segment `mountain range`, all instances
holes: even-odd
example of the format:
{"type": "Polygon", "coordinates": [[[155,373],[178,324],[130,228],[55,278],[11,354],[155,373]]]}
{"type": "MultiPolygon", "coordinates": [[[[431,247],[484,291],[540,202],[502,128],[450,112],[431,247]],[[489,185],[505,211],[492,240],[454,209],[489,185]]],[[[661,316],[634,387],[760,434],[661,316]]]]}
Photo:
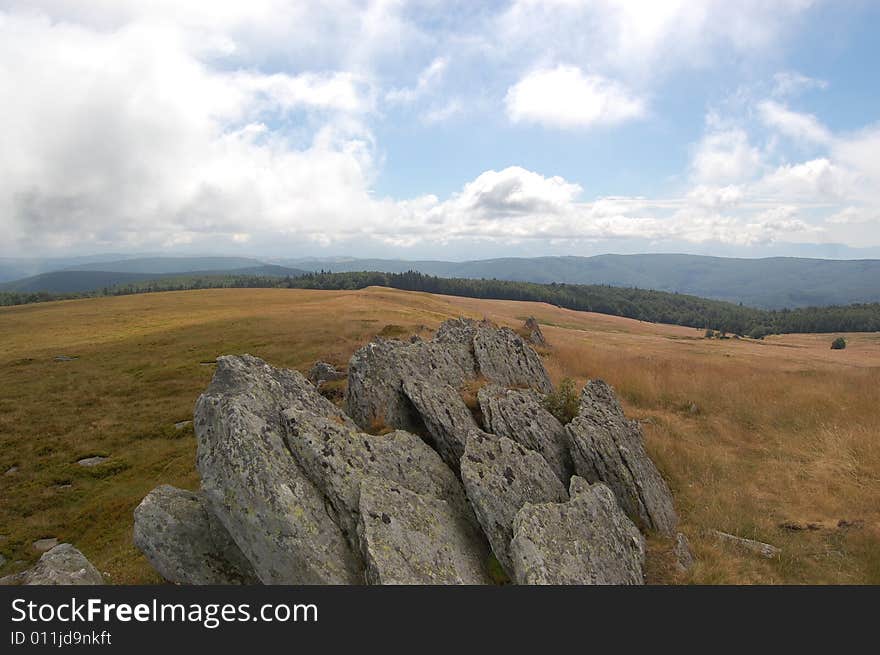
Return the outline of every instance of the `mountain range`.
{"type": "MultiPolygon", "coordinates": [[[[178,274],[219,275],[223,274],[297,276],[304,272],[321,270],[336,272],[365,271],[402,272],[413,270],[440,277],[500,279],[544,283],[599,284],[683,293],[768,309],[874,302],[880,302],[880,259],[838,260],[776,257],[757,259],[728,258],[678,254],[607,255],[587,257],[570,256],[564,257],[506,258],[456,262],[452,261],[344,258],[264,259],[234,257],[157,257],[71,262],[59,270],[1,284],[0,291],[46,291],[58,293],[82,292],[120,284],[178,274]]],[[[0,274],[11,268],[0,260],[0,274]]]]}

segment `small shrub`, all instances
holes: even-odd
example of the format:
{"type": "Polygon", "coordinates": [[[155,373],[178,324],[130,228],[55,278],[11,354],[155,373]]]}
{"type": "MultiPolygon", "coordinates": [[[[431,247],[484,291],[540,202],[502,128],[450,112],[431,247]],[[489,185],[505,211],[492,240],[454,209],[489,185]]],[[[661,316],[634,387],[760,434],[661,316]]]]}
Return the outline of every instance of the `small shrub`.
{"type": "Polygon", "coordinates": [[[560,383],[556,390],[547,395],[543,403],[545,408],[552,414],[563,424],[567,424],[577,415],[579,407],[579,395],[576,390],[573,380],[569,378],[565,378],[560,383]]]}
{"type": "Polygon", "coordinates": [[[710,339],[714,338],[715,334],[714,330],[710,329],[706,329],[704,336],[705,338],[710,339]]]}
{"type": "Polygon", "coordinates": [[[845,349],[847,345],[846,340],[842,337],[838,337],[833,341],[831,345],[831,349],[836,350],[840,350],[845,349]]]}

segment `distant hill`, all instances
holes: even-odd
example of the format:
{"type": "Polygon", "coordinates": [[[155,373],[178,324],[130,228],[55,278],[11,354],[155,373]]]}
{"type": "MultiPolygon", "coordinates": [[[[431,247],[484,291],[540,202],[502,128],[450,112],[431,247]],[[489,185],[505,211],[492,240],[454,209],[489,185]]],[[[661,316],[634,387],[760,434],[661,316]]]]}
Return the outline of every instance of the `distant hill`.
{"type": "Polygon", "coordinates": [[[286,262],[304,269],[343,272],[371,270],[396,273],[412,270],[443,277],[498,279],[542,283],[600,284],[684,293],[761,308],[773,309],[880,301],[880,260],[833,260],[788,258],[742,259],[672,254],[646,254],[642,255],[603,255],[591,257],[574,257],[508,258],[460,262],[365,259],[332,259],[290,260],[286,262]]]}
{"type": "Polygon", "coordinates": [[[0,291],[24,293],[45,292],[57,294],[86,293],[112,287],[127,285],[150,280],[158,280],[177,277],[184,278],[236,276],[290,277],[298,277],[306,273],[302,270],[276,265],[257,264],[259,265],[228,270],[220,270],[186,271],[174,273],[146,273],[84,270],[68,270],[51,272],[0,284],[0,291]]]}
{"type": "Polygon", "coordinates": [[[260,267],[264,265],[263,261],[251,258],[229,257],[151,257],[143,258],[127,259],[109,262],[87,263],[66,267],[65,270],[81,270],[129,273],[164,274],[209,271],[224,271],[248,268],[260,267]]]}

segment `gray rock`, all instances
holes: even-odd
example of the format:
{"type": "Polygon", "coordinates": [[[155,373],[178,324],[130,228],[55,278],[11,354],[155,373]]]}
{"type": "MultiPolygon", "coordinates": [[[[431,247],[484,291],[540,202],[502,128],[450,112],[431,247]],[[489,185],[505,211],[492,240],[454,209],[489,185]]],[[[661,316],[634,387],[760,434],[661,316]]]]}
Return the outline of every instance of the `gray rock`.
{"type": "Polygon", "coordinates": [[[317,361],[309,371],[308,376],[309,381],[317,387],[319,387],[326,382],[333,381],[346,378],[347,374],[336,369],[332,364],[322,361],[317,361]]]}
{"type": "Polygon", "coordinates": [[[602,484],[590,485],[584,480],[576,476],[572,478],[570,491],[571,499],[568,503],[526,504],[515,517],[511,547],[515,581],[520,584],[577,585],[608,584],[644,584],[643,568],[645,553],[644,539],[636,527],[623,512],[610,489],[602,484]]]}
{"type": "Polygon", "coordinates": [[[757,554],[767,559],[772,559],[781,553],[781,549],[770,544],[750,539],[745,538],[719,531],[713,530],[712,532],[720,542],[729,544],[749,552],[757,554]]]}
{"type": "Polygon", "coordinates": [[[191,424],[192,424],[192,420],[185,420],[183,421],[175,422],[174,426],[176,430],[182,430],[191,424]]]}
{"type": "Polygon", "coordinates": [[[506,387],[515,387],[520,386],[534,389],[543,393],[552,392],[552,384],[539,356],[523,339],[512,330],[506,327],[498,329],[482,326],[477,329],[472,343],[478,371],[489,380],[506,387]]]}
{"type": "Polygon", "coordinates": [[[83,458],[77,461],[77,464],[84,467],[94,467],[102,463],[109,458],[102,456],[93,456],[91,457],[83,458]]]}
{"type": "Polygon", "coordinates": [[[74,356],[62,355],[58,355],[54,357],[54,361],[61,362],[68,362],[73,361],[77,359],[78,358],[74,356]]]}
{"type": "Polygon", "coordinates": [[[403,381],[403,391],[418,413],[423,424],[432,439],[435,448],[449,467],[457,472],[470,433],[479,429],[475,419],[457,391],[447,384],[417,377],[403,381]]]}
{"type": "Polygon", "coordinates": [[[294,408],[323,415],[353,429],[355,425],[330,402],[318,394],[314,387],[298,372],[271,367],[259,358],[244,355],[222,357],[210,386],[197,402],[195,412],[195,431],[198,441],[197,464],[207,505],[224,526],[263,582],[267,584],[352,584],[362,581],[360,558],[351,549],[323,495],[300,468],[284,443],[281,408],[294,408]]]}
{"type": "Polygon", "coordinates": [[[466,450],[461,461],[461,476],[469,500],[497,559],[504,569],[512,576],[514,570],[510,552],[510,542],[513,535],[513,523],[518,511],[527,503],[563,502],[569,498],[565,488],[542,456],[504,437],[496,437],[474,432],[468,437],[466,450]]]}
{"type": "Polygon", "coordinates": [[[411,342],[378,339],[355,352],[349,363],[347,398],[348,414],[365,430],[375,423],[419,433],[421,426],[419,419],[403,392],[403,381],[419,377],[437,384],[446,384],[456,389],[480,375],[503,386],[524,386],[548,393],[552,387],[540,358],[523,339],[508,328],[496,328],[487,323],[462,318],[444,321],[432,340],[411,342]]]}
{"type": "Polygon", "coordinates": [[[12,465],[14,466],[9,467],[4,473],[5,476],[9,476],[13,475],[19,471],[19,467],[16,465],[12,465]]]}
{"type": "Polygon", "coordinates": [[[590,380],[584,388],[578,416],[566,426],[575,473],[592,483],[603,482],[611,488],[625,512],[641,528],[672,536],[678,521],[669,488],[645,450],[639,422],[626,419],[612,389],[601,380],[590,380]]]}
{"type": "Polygon", "coordinates": [[[32,545],[34,549],[39,552],[44,553],[54,548],[59,545],[59,539],[52,537],[54,538],[44,538],[34,541],[32,545]]]}
{"type": "Polygon", "coordinates": [[[0,567],[3,567],[5,564],[7,560],[6,559],[1,553],[0,556],[0,567]]]}
{"type": "Polygon", "coordinates": [[[0,585],[103,585],[104,581],[100,573],[85,557],[82,553],[70,544],[62,543],[43,554],[36,565],[32,568],[17,574],[0,578],[0,585]]]}
{"type": "Polygon", "coordinates": [[[493,385],[487,385],[479,390],[478,397],[486,430],[496,435],[506,437],[542,455],[562,482],[567,485],[573,470],[565,428],[541,403],[541,397],[532,390],[509,390],[493,385]]]}
{"type": "Polygon", "coordinates": [[[163,484],[149,493],[134,511],[134,542],[155,569],[168,581],[179,584],[206,585],[254,584],[259,582],[253,569],[225,529],[207,508],[202,495],[163,484]]]}
{"type": "Polygon", "coordinates": [[[529,316],[524,323],[524,330],[529,334],[528,339],[529,342],[535,345],[542,346],[546,346],[547,344],[546,340],[542,332],[538,321],[533,316],[529,316]]]}
{"type": "Polygon", "coordinates": [[[366,345],[354,353],[348,367],[347,405],[349,414],[363,429],[370,429],[375,422],[394,428],[417,432],[421,429],[421,422],[403,392],[402,385],[405,380],[428,373],[431,380],[458,388],[467,380],[475,377],[474,364],[470,343],[449,343],[436,340],[408,343],[400,341],[379,339],[366,345]]]}
{"type": "Polygon", "coordinates": [[[445,500],[462,515],[475,522],[460,482],[436,452],[418,436],[400,430],[381,435],[370,435],[340,425],[336,422],[311,413],[292,409],[284,411],[285,441],[301,468],[315,485],[322,490],[338,516],[340,526],[353,546],[359,548],[357,537],[361,481],[369,475],[397,483],[418,494],[445,500]]]}
{"type": "Polygon", "coordinates": [[[394,482],[368,476],[361,484],[359,534],[367,569],[367,581],[373,584],[492,584],[484,566],[489,556],[484,541],[472,524],[446,501],[415,493],[394,482]]]}
{"type": "Polygon", "coordinates": [[[695,561],[691,551],[689,541],[686,535],[679,531],[676,535],[673,550],[676,560],[676,568],[681,572],[688,572],[693,568],[695,561]]]}

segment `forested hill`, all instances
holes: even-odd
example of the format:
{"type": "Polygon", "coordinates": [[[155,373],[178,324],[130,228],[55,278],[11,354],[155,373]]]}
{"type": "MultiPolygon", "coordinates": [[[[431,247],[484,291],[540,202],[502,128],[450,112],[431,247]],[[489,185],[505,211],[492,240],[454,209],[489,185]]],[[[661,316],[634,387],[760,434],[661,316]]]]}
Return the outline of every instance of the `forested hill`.
{"type": "Polygon", "coordinates": [[[295,288],[335,290],[353,290],[373,286],[382,286],[405,290],[479,298],[544,302],[575,310],[597,312],[652,322],[682,325],[759,338],[767,334],[801,332],[880,332],[880,303],[777,310],[765,310],[683,294],[601,285],[546,284],[487,279],[441,278],[410,271],[402,273],[367,272],[315,273],[285,277],[234,274],[214,275],[184,275],[132,283],[85,294],[0,293],[0,304],[8,305],[75,297],[103,295],[120,295],[158,291],[229,287],[295,288]]]}
{"type": "Polygon", "coordinates": [[[446,278],[500,279],[544,284],[557,283],[635,287],[688,294],[767,309],[773,309],[866,302],[880,302],[880,259],[834,260],[782,257],[751,259],[716,257],[681,254],[649,254],[621,255],[608,254],[589,257],[578,256],[492,259],[460,262],[349,259],[345,260],[292,260],[284,263],[308,270],[327,270],[335,272],[367,271],[404,272],[411,270],[446,278]]]}

